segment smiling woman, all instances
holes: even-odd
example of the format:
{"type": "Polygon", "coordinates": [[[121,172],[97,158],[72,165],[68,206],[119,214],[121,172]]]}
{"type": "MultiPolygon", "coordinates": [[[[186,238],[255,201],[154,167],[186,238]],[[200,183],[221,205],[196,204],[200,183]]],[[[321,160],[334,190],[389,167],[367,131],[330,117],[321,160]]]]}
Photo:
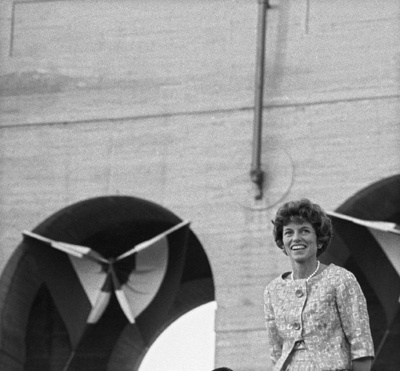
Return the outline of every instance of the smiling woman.
{"type": "Polygon", "coordinates": [[[139,371],[206,371],[211,370],[214,366],[215,340],[214,322],[215,318],[216,302],[210,302],[199,307],[189,312],[181,317],[165,330],[154,343],[145,357],[140,367],[139,371]]]}
{"type": "Polygon", "coordinates": [[[345,269],[334,264],[326,265],[319,262],[318,257],[329,245],[332,235],[332,225],[330,219],[320,206],[304,199],[284,204],[278,211],[274,221],[274,237],[277,245],[290,259],[293,272],[287,272],[278,277],[267,286],[264,296],[265,317],[270,347],[270,355],[274,366],[273,371],[296,371],[305,370],[314,371],[339,369],[337,370],[369,371],[374,352],[365,297],[354,275],[345,269]]]}

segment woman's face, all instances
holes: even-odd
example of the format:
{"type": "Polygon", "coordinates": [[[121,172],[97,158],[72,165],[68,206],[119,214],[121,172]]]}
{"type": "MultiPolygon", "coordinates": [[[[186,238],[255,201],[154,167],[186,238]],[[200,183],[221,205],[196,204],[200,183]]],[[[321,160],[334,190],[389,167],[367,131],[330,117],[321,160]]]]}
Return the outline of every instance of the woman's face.
{"type": "Polygon", "coordinates": [[[307,222],[291,222],[283,227],[282,239],[285,251],[291,260],[302,262],[315,259],[318,249],[317,235],[311,223],[307,222]]]}

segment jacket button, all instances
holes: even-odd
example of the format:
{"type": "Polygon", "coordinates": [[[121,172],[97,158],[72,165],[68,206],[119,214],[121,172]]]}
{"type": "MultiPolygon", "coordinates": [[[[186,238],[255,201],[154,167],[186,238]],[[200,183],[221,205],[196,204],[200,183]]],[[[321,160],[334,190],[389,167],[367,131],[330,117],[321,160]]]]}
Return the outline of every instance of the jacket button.
{"type": "Polygon", "coordinates": [[[295,295],[299,298],[301,298],[304,294],[302,290],[301,289],[297,289],[295,292],[295,295]]]}
{"type": "Polygon", "coordinates": [[[299,330],[301,326],[300,325],[300,324],[296,322],[293,324],[293,328],[296,330],[299,330]]]}

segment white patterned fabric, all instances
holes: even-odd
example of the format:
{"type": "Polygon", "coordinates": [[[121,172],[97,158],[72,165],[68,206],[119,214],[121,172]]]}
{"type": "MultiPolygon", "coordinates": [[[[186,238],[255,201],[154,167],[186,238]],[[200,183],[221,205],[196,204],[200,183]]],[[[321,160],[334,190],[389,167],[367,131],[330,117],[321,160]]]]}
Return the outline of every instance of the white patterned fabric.
{"type": "Polygon", "coordinates": [[[344,268],[331,264],[321,273],[315,276],[308,281],[301,279],[293,281],[287,278],[288,272],[273,280],[266,288],[264,294],[264,307],[267,332],[269,340],[271,356],[274,366],[273,371],[313,371],[352,370],[351,361],[363,357],[374,357],[373,343],[370,331],[369,318],[365,298],[355,276],[344,268]]]}

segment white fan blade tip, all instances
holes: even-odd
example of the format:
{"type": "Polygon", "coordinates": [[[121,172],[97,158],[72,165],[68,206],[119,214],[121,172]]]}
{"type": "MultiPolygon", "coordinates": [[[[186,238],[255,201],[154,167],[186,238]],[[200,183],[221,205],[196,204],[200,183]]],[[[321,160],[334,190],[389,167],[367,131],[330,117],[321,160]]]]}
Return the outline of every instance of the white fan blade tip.
{"type": "Polygon", "coordinates": [[[107,260],[103,258],[100,254],[86,246],[76,245],[59,241],[55,241],[32,232],[24,230],[22,235],[44,242],[48,244],[52,247],[73,256],[80,258],[86,257],[91,258],[95,260],[103,262],[107,262],[107,260]]]}
{"type": "Polygon", "coordinates": [[[176,225],[172,227],[163,233],[168,234],[186,225],[190,224],[190,221],[188,220],[184,220],[182,221],[176,225]]]}
{"type": "Polygon", "coordinates": [[[25,231],[27,230],[23,231],[23,235],[27,236],[40,241],[44,242],[48,244],[51,244],[53,241],[50,239],[35,233],[34,233],[30,231],[25,231]]]}
{"type": "Polygon", "coordinates": [[[400,234],[400,228],[397,224],[392,222],[378,221],[365,220],[353,217],[335,212],[329,211],[327,214],[338,218],[350,221],[356,224],[361,225],[365,227],[392,233],[396,234],[400,234]]]}
{"type": "Polygon", "coordinates": [[[27,230],[23,230],[22,233],[24,235],[31,236],[29,237],[34,237],[35,235],[36,234],[32,232],[27,230]]]}
{"type": "Polygon", "coordinates": [[[117,261],[125,258],[129,256],[145,249],[149,247],[159,240],[165,237],[169,234],[181,228],[186,225],[190,224],[190,221],[186,220],[181,222],[167,230],[163,232],[148,240],[142,242],[136,245],[135,247],[116,258],[117,261]]]}
{"type": "Polygon", "coordinates": [[[123,290],[122,291],[121,285],[119,281],[113,266],[110,266],[113,284],[114,288],[114,292],[122,310],[124,313],[126,317],[131,324],[135,323],[135,320],[128,301],[123,290]]]}
{"type": "Polygon", "coordinates": [[[22,231],[23,238],[24,237],[29,237],[33,238],[32,233],[29,231],[23,230],[25,231],[22,231]]]}
{"type": "Polygon", "coordinates": [[[337,217],[338,218],[347,220],[352,221],[356,220],[356,218],[349,216],[345,214],[342,214],[337,212],[331,211],[327,211],[326,213],[331,216],[337,217]]]}
{"type": "Polygon", "coordinates": [[[130,323],[132,324],[135,323],[135,320],[133,315],[129,304],[124,292],[121,290],[115,290],[115,293],[122,310],[130,323]]]}
{"type": "Polygon", "coordinates": [[[96,323],[100,318],[103,314],[109,302],[111,294],[107,292],[101,292],[98,297],[96,303],[92,309],[87,320],[87,323],[92,324],[96,323]]]}

